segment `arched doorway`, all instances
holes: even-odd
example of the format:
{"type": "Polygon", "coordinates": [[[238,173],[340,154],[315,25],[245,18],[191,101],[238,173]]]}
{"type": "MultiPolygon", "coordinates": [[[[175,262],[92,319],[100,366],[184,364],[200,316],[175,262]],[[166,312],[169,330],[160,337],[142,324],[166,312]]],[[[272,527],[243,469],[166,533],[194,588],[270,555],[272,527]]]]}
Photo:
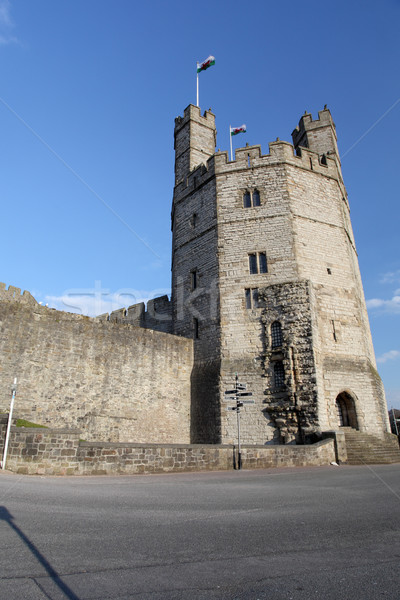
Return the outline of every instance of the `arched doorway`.
{"type": "Polygon", "coordinates": [[[350,394],[346,392],[341,392],[336,399],[336,406],[339,424],[340,427],[351,427],[358,430],[358,425],[357,418],[354,401],[350,394]]]}

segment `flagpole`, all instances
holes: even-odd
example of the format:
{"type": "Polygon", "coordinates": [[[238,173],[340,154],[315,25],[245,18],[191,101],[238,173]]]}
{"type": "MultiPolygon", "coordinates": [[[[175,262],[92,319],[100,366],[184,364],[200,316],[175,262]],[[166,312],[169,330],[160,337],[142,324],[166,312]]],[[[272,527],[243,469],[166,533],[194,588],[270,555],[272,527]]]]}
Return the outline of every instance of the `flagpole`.
{"type": "Polygon", "coordinates": [[[232,144],[232,136],[231,125],[229,128],[230,144],[230,149],[231,161],[233,161],[233,157],[232,144]]]}
{"type": "MultiPolygon", "coordinates": [[[[197,71],[197,102],[196,106],[199,107],[199,74],[197,71]]],[[[198,62],[197,64],[197,69],[198,67],[198,62]]]]}

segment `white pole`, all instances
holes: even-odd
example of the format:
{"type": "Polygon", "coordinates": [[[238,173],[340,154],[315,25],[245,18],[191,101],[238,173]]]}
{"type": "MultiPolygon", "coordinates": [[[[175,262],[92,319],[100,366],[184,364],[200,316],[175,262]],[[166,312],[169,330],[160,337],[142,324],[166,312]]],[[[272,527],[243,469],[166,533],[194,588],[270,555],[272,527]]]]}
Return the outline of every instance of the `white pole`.
{"type": "Polygon", "coordinates": [[[230,144],[230,149],[231,161],[233,161],[233,156],[232,145],[232,141],[231,126],[229,128],[230,144]]]}
{"type": "MultiPolygon", "coordinates": [[[[197,71],[197,102],[196,106],[199,107],[199,74],[197,71]]],[[[198,67],[198,62],[197,65],[198,67]]]]}
{"type": "Polygon", "coordinates": [[[13,410],[17,384],[17,378],[15,378],[14,383],[12,387],[12,397],[10,407],[9,418],[8,420],[6,436],[4,448],[2,464],[2,470],[6,469],[5,468],[8,448],[10,431],[10,426],[11,428],[13,410]]]}

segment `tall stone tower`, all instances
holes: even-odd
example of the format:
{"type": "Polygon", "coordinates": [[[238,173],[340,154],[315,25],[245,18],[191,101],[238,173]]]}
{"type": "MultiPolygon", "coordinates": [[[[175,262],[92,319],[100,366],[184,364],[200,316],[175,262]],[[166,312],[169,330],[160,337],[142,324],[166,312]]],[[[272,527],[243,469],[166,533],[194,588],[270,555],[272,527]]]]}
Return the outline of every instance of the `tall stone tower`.
{"type": "Polygon", "coordinates": [[[278,141],[269,144],[269,154],[263,156],[259,145],[236,150],[235,161],[230,161],[227,152],[215,152],[216,139],[215,118],[210,110],[202,115],[198,107],[189,105],[175,121],[175,183],[172,213],[173,246],[172,257],[172,287],[173,333],[195,339],[195,366],[192,377],[192,442],[231,443],[236,437],[236,415],[226,410],[223,391],[232,386],[236,372],[252,393],[256,403],[242,410],[242,434],[244,443],[299,443],[313,439],[321,432],[345,425],[380,435],[389,430],[383,387],[377,372],[345,188],[343,184],[335,128],[330,112],[325,106],[316,120],[306,113],[293,133],[293,143],[278,141]]]}

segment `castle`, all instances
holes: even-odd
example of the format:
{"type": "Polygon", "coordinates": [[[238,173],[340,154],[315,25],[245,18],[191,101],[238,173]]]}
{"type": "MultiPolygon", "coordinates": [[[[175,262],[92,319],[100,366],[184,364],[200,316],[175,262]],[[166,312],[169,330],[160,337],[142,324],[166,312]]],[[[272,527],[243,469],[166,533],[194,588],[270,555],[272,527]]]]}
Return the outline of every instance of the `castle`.
{"type": "Polygon", "coordinates": [[[175,183],[172,208],[172,299],[166,296],[138,305],[92,319],[39,306],[32,296],[15,288],[0,285],[0,398],[4,409],[13,377],[20,379],[16,408],[20,416],[46,425],[81,428],[84,439],[165,443],[231,443],[237,438],[236,413],[227,410],[224,391],[232,387],[236,373],[256,400],[241,411],[241,433],[244,444],[304,444],[318,439],[323,432],[346,426],[381,437],[390,430],[383,387],[377,372],[346,193],[342,177],[335,126],[326,106],[315,120],[306,112],[292,134],[293,144],[278,139],[269,145],[269,154],[263,155],[259,145],[238,149],[232,162],[226,152],[216,152],[215,114],[190,104],[175,122],[175,183]]]}

